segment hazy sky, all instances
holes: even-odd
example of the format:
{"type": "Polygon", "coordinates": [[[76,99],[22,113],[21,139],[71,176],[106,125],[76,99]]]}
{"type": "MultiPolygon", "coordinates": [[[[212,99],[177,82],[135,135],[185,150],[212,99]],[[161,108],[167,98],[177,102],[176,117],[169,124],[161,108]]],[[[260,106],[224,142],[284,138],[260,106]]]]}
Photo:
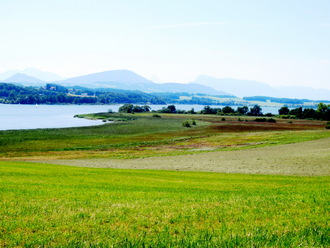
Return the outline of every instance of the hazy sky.
{"type": "Polygon", "coordinates": [[[188,82],[203,74],[221,78],[226,77],[255,80],[275,85],[303,85],[318,88],[330,88],[330,0],[152,0],[0,0],[0,73],[12,69],[22,69],[33,67],[68,77],[107,70],[128,69],[148,78],[158,78],[164,82],[188,82]]]}

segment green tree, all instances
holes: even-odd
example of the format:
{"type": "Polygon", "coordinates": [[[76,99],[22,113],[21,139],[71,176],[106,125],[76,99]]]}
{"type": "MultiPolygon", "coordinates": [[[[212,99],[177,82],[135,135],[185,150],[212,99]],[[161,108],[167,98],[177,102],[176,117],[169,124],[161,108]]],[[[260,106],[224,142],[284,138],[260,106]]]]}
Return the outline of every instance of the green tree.
{"type": "Polygon", "coordinates": [[[122,113],[133,113],[133,105],[131,104],[124,104],[124,105],[120,107],[118,111],[122,113]]]}
{"type": "Polygon", "coordinates": [[[176,107],[173,105],[168,105],[167,108],[170,112],[171,113],[176,113],[176,107]]]}
{"type": "Polygon", "coordinates": [[[222,108],[222,112],[225,114],[228,114],[233,113],[236,111],[234,109],[229,106],[224,106],[226,107],[222,108]]]}
{"type": "Polygon", "coordinates": [[[250,108],[250,112],[249,110],[248,115],[253,116],[261,116],[262,114],[262,108],[258,105],[254,105],[254,107],[250,108]]]}
{"type": "Polygon", "coordinates": [[[188,114],[196,114],[195,110],[194,109],[193,107],[192,109],[187,111],[188,114]]]}
{"type": "Polygon", "coordinates": [[[302,118],[303,117],[304,118],[311,118],[315,119],[317,118],[317,114],[316,110],[315,110],[311,108],[307,108],[303,110],[302,118]]]}
{"type": "Polygon", "coordinates": [[[146,105],[144,105],[142,106],[143,112],[150,112],[150,108],[151,110],[150,106],[146,105]]]}
{"type": "Polygon", "coordinates": [[[294,115],[298,118],[302,118],[303,116],[303,111],[302,107],[298,107],[300,108],[293,109],[289,111],[290,116],[291,115],[294,115]]]}
{"type": "Polygon", "coordinates": [[[281,107],[278,111],[280,116],[281,115],[288,115],[290,110],[289,109],[287,106],[285,106],[281,107]]]}
{"type": "Polygon", "coordinates": [[[247,106],[242,106],[244,107],[238,107],[237,109],[237,113],[242,114],[240,115],[245,115],[248,111],[249,110],[247,106]]]}
{"type": "Polygon", "coordinates": [[[12,91],[10,91],[8,98],[11,99],[15,99],[17,94],[16,93],[13,89],[12,91]]]}
{"type": "Polygon", "coordinates": [[[210,106],[206,106],[201,110],[201,114],[216,114],[217,113],[217,109],[211,108],[210,106]]]}
{"type": "Polygon", "coordinates": [[[316,110],[318,119],[329,120],[330,116],[330,105],[327,105],[321,102],[321,103],[318,104],[318,109],[316,110]]]}

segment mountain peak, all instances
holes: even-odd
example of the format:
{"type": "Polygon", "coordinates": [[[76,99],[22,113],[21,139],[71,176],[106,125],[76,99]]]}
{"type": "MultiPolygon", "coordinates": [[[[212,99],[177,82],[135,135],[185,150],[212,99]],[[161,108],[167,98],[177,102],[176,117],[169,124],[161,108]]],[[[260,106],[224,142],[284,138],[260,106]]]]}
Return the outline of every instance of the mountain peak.
{"type": "Polygon", "coordinates": [[[89,84],[97,82],[108,83],[116,82],[117,83],[153,83],[153,82],[139,75],[132,71],[128,70],[108,70],[110,71],[106,71],[95,73],[85,75],[71,78],[61,81],[61,83],[74,85],[75,84],[89,84]]]}
{"type": "Polygon", "coordinates": [[[27,83],[40,84],[45,82],[37,78],[21,73],[17,73],[3,81],[9,83],[27,83]]]}
{"type": "Polygon", "coordinates": [[[9,70],[5,72],[0,74],[0,80],[6,80],[6,79],[11,77],[18,73],[20,74],[24,74],[41,80],[45,82],[63,80],[64,78],[62,77],[57,75],[57,74],[50,72],[42,71],[38,69],[34,68],[27,68],[23,70],[9,70]]]}
{"type": "Polygon", "coordinates": [[[42,71],[36,68],[27,68],[22,71],[20,71],[20,72],[29,76],[31,76],[39,79],[43,81],[52,81],[63,80],[64,78],[54,73],[50,72],[42,71]]]}

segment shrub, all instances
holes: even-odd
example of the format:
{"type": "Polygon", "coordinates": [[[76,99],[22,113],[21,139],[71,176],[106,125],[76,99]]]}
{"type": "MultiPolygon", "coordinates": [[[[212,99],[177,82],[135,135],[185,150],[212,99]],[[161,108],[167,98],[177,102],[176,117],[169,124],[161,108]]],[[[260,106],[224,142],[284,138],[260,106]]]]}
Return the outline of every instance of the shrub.
{"type": "Polygon", "coordinates": [[[173,105],[168,105],[166,108],[164,107],[161,109],[156,112],[163,113],[177,113],[176,107],[173,105]]]}
{"type": "Polygon", "coordinates": [[[255,121],[258,122],[265,122],[276,123],[276,120],[272,118],[267,119],[265,118],[256,118],[255,121]]]}
{"type": "Polygon", "coordinates": [[[188,114],[196,114],[195,110],[194,109],[193,107],[192,109],[185,112],[188,114]]]}
{"type": "Polygon", "coordinates": [[[296,116],[294,115],[279,115],[276,117],[280,118],[285,119],[296,119],[296,116]]]}
{"type": "Polygon", "coordinates": [[[189,121],[184,121],[182,124],[183,127],[191,127],[191,123],[190,125],[189,121]]]}
{"type": "Polygon", "coordinates": [[[267,118],[267,122],[274,123],[276,123],[276,120],[272,118],[268,119],[267,118]]]}
{"type": "Polygon", "coordinates": [[[330,122],[327,122],[326,129],[330,129],[330,122]]]}
{"type": "Polygon", "coordinates": [[[157,114],[153,114],[152,117],[159,118],[161,118],[161,116],[157,114]]]}
{"type": "Polygon", "coordinates": [[[195,126],[197,125],[195,120],[192,120],[192,125],[196,125],[195,126]]]}
{"type": "Polygon", "coordinates": [[[226,119],[224,118],[221,119],[222,121],[226,121],[226,119]]]}
{"type": "Polygon", "coordinates": [[[253,121],[260,122],[265,122],[268,120],[265,118],[257,118],[253,121]]]}

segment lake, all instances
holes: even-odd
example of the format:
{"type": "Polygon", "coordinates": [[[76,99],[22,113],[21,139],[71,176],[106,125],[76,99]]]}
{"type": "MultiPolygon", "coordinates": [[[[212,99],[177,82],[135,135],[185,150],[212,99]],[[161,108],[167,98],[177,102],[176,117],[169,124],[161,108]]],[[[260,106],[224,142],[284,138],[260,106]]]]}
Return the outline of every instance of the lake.
{"type": "MultiPolygon", "coordinates": [[[[74,118],[75,115],[82,114],[102,112],[106,112],[111,109],[113,111],[117,112],[121,105],[38,105],[40,106],[32,105],[22,105],[0,104],[0,130],[34,129],[41,128],[53,128],[76,127],[98,125],[102,124],[104,122],[97,120],[88,120],[80,118],[74,118]]],[[[195,111],[201,111],[204,107],[204,105],[175,105],[177,109],[185,110],[189,110],[193,107],[195,111]]],[[[269,113],[277,114],[277,108],[262,107],[262,113],[269,113]]],[[[150,105],[152,110],[157,110],[168,105],[150,105]]],[[[216,107],[221,108],[224,106],[210,106],[214,108],[216,107]]],[[[237,106],[231,106],[236,110],[237,106]]]]}

